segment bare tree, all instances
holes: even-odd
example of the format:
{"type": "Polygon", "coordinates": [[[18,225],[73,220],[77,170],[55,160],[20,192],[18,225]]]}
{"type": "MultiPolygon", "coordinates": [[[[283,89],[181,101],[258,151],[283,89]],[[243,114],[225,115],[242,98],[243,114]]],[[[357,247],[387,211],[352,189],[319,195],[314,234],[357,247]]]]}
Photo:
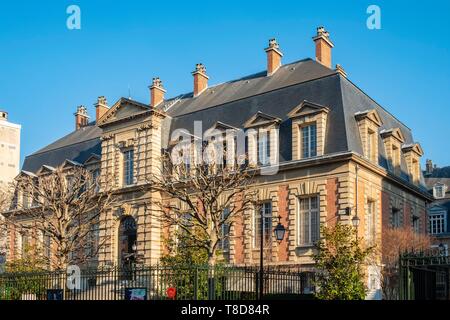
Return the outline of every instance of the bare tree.
{"type": "Polygon", "coordinates": [[[381,248],[381,254],[383,261],[383,265],[381,269],[381,287],[383,294],[383,298],[389,300],[394,300],[398,299],[399,253],[408,250],[424,250],[430,248],[431,244],[431,240],[429,236],[425,234],[420,234],[416,232],[411,228],[403,227],[405,228],[388,228],[384,230],[382,236],[383,242],[381,248]]]}
{"type": "Polygon", "coordinates": [[[242,217],[251,210],[258,206],[257,193],[252,187],[254,171],[244,166],[218,165],[214,162],[210,163],[189,163],[174,160],[171,155],[167,154],[162,157],[162,166],[158,172],[150,175],[147,184],[152,191],[161,193],[164,199],[157,203],[157,216],[162,222],[165,227],[173,227],[185,235],[194,246],[207,252],[208,265],[215,266],[220,242],[228,241],[230,234],[221,230],[230,230],[237,217],[242,217]]]}
{"type": "MultiPolygon", "coordinates": [[[[6,252],[6,245],[7,225],[7,221],[4,216],[4,212],[6,212],[11,204],[12,194],[9,187],[5,185],[0,185],[0,256],[5,256],[6,252]]],[[[1,261],[2,257],[0,257],[1,261]]]]}
{"type": "Polygon", "coordinates": [[[80,166],[74,166],[67,169],[59,168],[48,174],[38,176],[24,175],[16,182],[16,190],[15,209],[6,215],[8,223],[14,226],[15,230],[27,234],[27,239],[42,248],[51,268],[59,270],[66,269],[69,264],[82,264],[89,261],[97,256],[106,239],[101,240],[95,235],[99,228],[100,216],[111,208],[114,199],[112,190],[100,189],[98,178],[94,178],[91,172],[80,166]],[[21,195],[21,199],[17,199],[17,195],[21,195]]]}

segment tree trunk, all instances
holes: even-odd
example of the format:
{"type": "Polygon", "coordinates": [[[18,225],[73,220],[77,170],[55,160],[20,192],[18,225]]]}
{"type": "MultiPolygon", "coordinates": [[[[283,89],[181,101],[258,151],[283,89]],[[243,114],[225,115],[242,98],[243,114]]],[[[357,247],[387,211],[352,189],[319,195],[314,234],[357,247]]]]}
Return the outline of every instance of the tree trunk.
{"type": "Polygon", "coordinates": [[[215,300],[215,271],[216,259],[214,250],[211,248],[208,252],[208,300],[215,300]]]}

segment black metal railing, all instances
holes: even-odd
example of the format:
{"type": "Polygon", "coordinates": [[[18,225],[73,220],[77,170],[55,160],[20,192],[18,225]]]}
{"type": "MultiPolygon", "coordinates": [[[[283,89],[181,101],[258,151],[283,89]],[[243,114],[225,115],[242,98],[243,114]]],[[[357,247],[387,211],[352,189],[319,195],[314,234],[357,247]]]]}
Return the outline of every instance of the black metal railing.
{"type": "Polygon", "coordinates": [[[450,258],[447,251],[442,248],[437,248],[423,251],[416,251],[412,250],[401,253],[399,257],[399,296],[401,300],[450,300],[450,258]]]}
{"type": "MultiPolygon", "coordinates": [[[[65,272],[5,273],[0,275],[0,300],[41,300],[54,299],[77,300],[117,300],[145,298],[151,300],[165,300],[169,299],[186,300],[255,300],[259,291],[259,269],[254,267],[216,267],[212,268],[205,266],[171,267],[154,266],[140,266],[129,269],[110,268],[81,270],[79,274],[72,275],[65,272]]],[[[289,298],[309,298],[314,291],[314,273],[310,271],[298,270],[289,270],[273,267],[267,267],[264,272],[264,297],[268,299],[289,298]]]]}

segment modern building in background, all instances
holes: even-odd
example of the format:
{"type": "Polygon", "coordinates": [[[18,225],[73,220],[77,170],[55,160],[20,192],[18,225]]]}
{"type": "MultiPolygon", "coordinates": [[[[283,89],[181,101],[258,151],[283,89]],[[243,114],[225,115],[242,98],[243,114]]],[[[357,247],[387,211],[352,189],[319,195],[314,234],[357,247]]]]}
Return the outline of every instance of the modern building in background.
{"type": "MultiPolygon", "coordinates": [[[[349,80],[341,65],[332,66],[332,40],[325,28],[318,28],[314,38],[315,59],[308,58],[282,65],[283,50],[273,38],[260,54],[266,54],[267,66],[263,71],[211,87],[205,65],[197,64],[192,74],[192,92],[165,99],[166,92],[160,79],[154,77],[148,103],[122,98],[109,107],[104,96],[97,99],[95,120],[89,121],[86,107],[80,106],[75,114],[75,127],[73,132],[40,150],[26,157],[21,174],[26,175],[45,174],[57,167],[76,162],[95,172],[99,169],[101,176],[113,177],[119,205],[106,216],[102,217],[99,236],[107,241],[99,254],[97,264],[122,266],[122,257],[136,248],[144,264],[157,264],[164,252],[165,239],[172,236],[151,213],[160,210],[155,203],[162,201],[175,205],[177,200],[160,193],[142,192],[148,174],[157,172],[161,165],[161,152],[167,150],[177,142],[171,136],[177,130],[184,130],[197,137],[208,130],[224,131],[233,127],[254,133],[248,135],[245,152],[251,165],[264,167],[267,159],[277,158],[279,170],[272,175],[259,176],[255,186],[263,203],[263,212],[253,211],[237,219],[229,231],[230,239],[223,249],[230,263],[238,265],[259,264],[258,238],[263,237],[269,242],[264,256],[268,264],[298,267],[313,267],[314,244],[320,237],[320,226],[340,222],[350,224],[359,217],[358,234],[369,244],[382,244],[383,229],[406,227],[424,234],[427,230],[427,204],[433,200],[425,186],[420,163],[423,152],[409,128],[349,80]],[[285,240],[276,242],[272,231],[278,216],[287,230],[285,240]],[[198,136],[194,131],[195,121],[201,121],[202,131],[198,136]],[[253,227],[261,225],[262,216],[264,228],[253,227]],[[274,128],[279,134],[270,134],[274,128]]],[[[383,261],[381,256],[367,271],[367,282],[371,298],[380,298],[380,267],[383,261]]],[[[9,240],[11,259],[21,254],[20,234],[10,233],[9,240]]],[[[222,62],[232,65],[233,60],[222,62]]]]}
{"type": "Polygon", "coordinates": [[[4,186],[13,181],[20,171],[20,142],[21,126],[8,121],[8,113],[5,111],[0,111],[0,186],[4,186]]]}
{"type": "Polygon", "coordinates": [[[426,165],[426,169],[424,172],[425,182],[429,190],[433,195],[435,201],[431,203],[428,209],[429,228],[429,232],[433,239],[434,246],[444,248],[446,251],[450,245],[450,166],[440,168],[433,164],[432,160],[427,160],[426,165]]]}
{"type": "MultiPolygon", "coordinates": [[[[8,188],[8,184],[18,175],[20,168],[20,140],[21,126],[17,124],[14,124],[8,121],[8,112],[0,110],[0,193],[8,188]]],[[[6,235],[2,233],[5,231],[0,229],[0,273],[1,271],[1,266],[4,262],[5,258],[6,239],[6,235]]],[[[1,214],[0,219],[2,219],[1,214]]]]}

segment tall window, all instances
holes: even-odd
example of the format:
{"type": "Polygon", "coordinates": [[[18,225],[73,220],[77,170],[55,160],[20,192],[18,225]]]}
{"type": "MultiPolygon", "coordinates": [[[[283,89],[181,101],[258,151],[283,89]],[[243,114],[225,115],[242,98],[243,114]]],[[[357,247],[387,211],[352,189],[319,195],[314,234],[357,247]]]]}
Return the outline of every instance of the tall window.
{"type": "Polygon", "coordinates": [[[22,258],[26,258],[27,252],[28,254],[27,250],[29,250],[29,237],[27,233],[23,233],[22,235],[21,233],[21,250],[22,258]]]}
{"type": "MultiPolygon", "coordinates": [[[[221,236],[222,240],[220,241],[219,246],[223,252],[227,252],[229,251],[229,247],[230,241],[229,243],[230,230],[231,224],[228,222],[221,224],[221,236]]],[[[222,214],[222,219],[224,220],[228,218],[230,214],[230,212],[229,208],[225,208],[222,214]]]]}
{"type": "Polygon", "coordinates": [[[437,213],[429,216],[430,228],[430,234],[435,235],[441,234],[446,232],[446,228],[445,225],[446,221],[445,217],[445,213],[437,213]]]}
{"type": "Polygon", "coordinates": [[[367,155],[366,155],[369,160],[374,161],[376,160],[375,147],[376,140],[374,139],[376,138],[375,134],[376,133],[371,130],[368,130],[367,137],[367,155]]]}
{"type": "Polygon", "coordinates": [[[30,196],[28,191],[26,190],[25,189],[22,193],[22,205],[23,209],[28,209],[30,205],[30,196]]]}
{"type": "Polygon", "coordinates": [[[416,233],[420,233],[420,218],[417,216],[413,216],[412,221],[412,225],[413,229],[416,233]]]}
{"type": "Polygon", "coordinates": [[[124,151],[123,156],[124,161],[123,165],[124,181],[124,185],[127,186],[132,185],[134,182],[134,150],[130,150],[124,151]]]}
{"type": "Polygon", "coordinates": [[[264,237],[264,241],[266,244],[270,242],[272,234],[272,202],[266,202],[261,205],[261,212],[255,212],[255,217],[254,221],[255,225],[254,229],[255,231],[255,238],[254,236],[255,242],[254,244],[256,248],[260,244],[261,236],[262,234],[264,237]],[[263,226],[261,221],[261,217],[263,220],[263,226]]]}
{"type": "Polygon", "coordinates": [[[299,236],[298,241],[299,245],[312,245],[319,239],[320,229],[319,202],[317,195],[313,197],[305,198],[299,198],[298,203],[299,201],[298,209],[299,207],[297,223],[298,221],[298,234],[299,236]]]}
{"type": "Polygon", "coordinates": [[[418,182],[420,179],[420,165],[418,161],[414,159],[413,158],[412,164],[412,168],[413,182],[418,182]]]}
{"type": "Polygon", "coordinates": [[[100,188],[100,169],[96,169],[92,172],[92,176],[93,182],[95,185],[95,191],[98,192],[100,188]]]}
{"type": "Polygon", "coordinates": [[[311,124],[313,125],[306,126],[301,128],[302,144],[302,157],[304,158],[315,157],[317,154],[317,129],[316,124],[311,124]]]}
{"type": "Polygon", "coordinates": [[[395,228],[400,228],[401,226],[401,215],[400,210],[396,208],[392,208],[392,227],[395,228]]]}
{"type": "Polygon", "coordinates": [[[48,234],[44,234],[43,241],[44,250],[44,254],[45,258],[50,259],[51,257],[51,238],[48,234]]]}
{"type": "Polygon", "coordinates": [[[397,172],[398,174],[400,167],[400,150],[398,147],[394,146],[392,148],[392,168],[396,174],[397,172]]]}
{"type": "Polygon", "coordinates": [[[375,217],[375,202],[373,201],[368,201],[367,204],[367,212],[366,216],[367,224],[367,240],[369,244],[373,244],[375,241],[376,230],[375,217]]]}
{"type": "Polygon", "coordinates": [[[261,165],[266,165],[270,164],[270,135],[269,131],[264,131],[266,132],[260,132],[258,140],[258,164],[261,165]]]}

